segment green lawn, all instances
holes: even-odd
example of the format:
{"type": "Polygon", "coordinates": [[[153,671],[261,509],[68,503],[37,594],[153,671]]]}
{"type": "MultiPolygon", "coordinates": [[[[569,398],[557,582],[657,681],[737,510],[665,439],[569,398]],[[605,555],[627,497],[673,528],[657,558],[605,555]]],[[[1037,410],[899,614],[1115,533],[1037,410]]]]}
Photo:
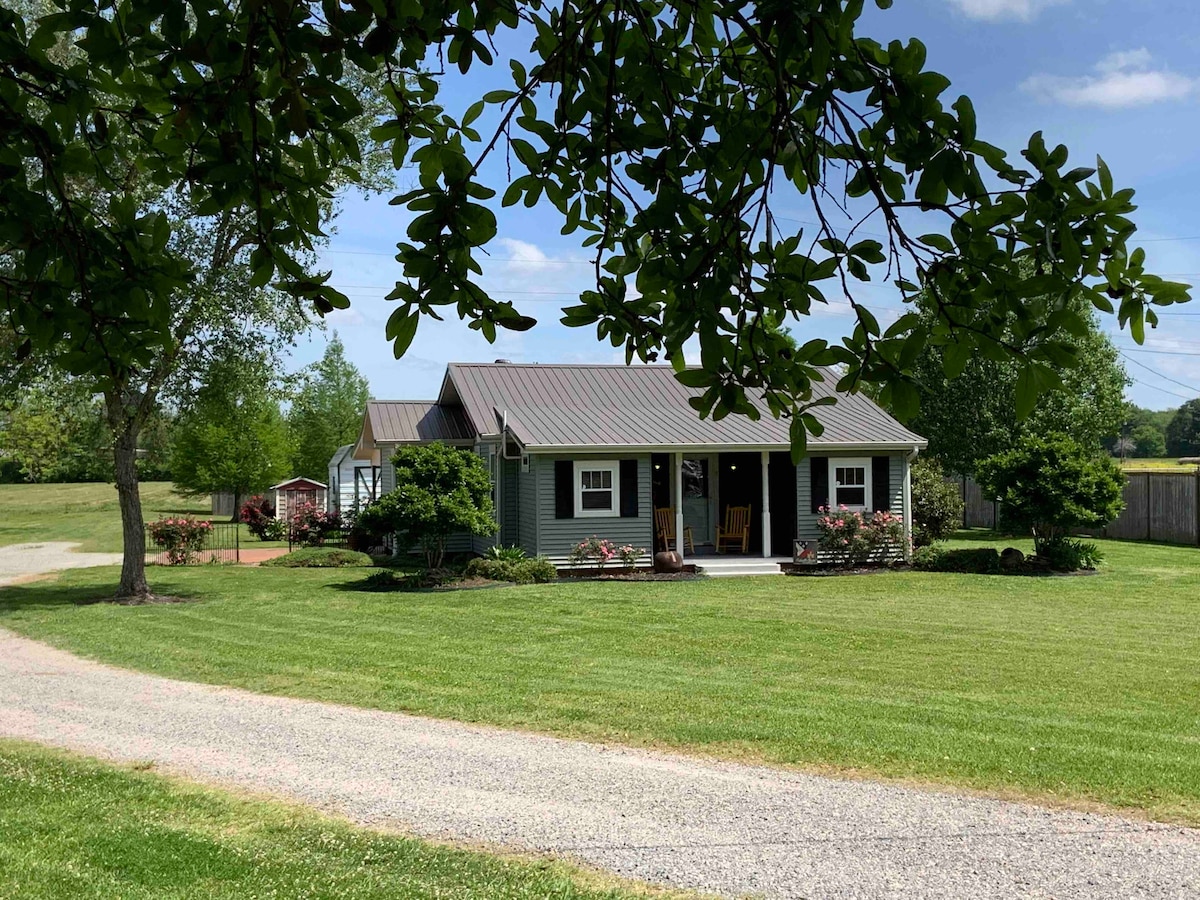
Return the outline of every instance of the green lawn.
{"type": "Polygon", "coordinates": [[[361,572],[263,569],[153,569],[151,587],[160,592],[204,598],[199,603],[134,608],[74,604],[110,593],[114,570],[85,570],[0,591],[0,624],[107,662],[166,675],[257,690],[631,744],[664,746],[729,757],[967,786],[1007,794],[1094,801],[1146,810],[1152,817],[1200,821],[1200,549],[1102,542],[1110,560],[1102,575],[1027,579],[904,572],[863,576],[736,579],[675,583],[570,583],[443,593],[373,594],[344,589],[361,572]]]}
{"type": "MultiPolygon", "coordinates": [[[[75,484],[0,485],[0,546],[39,541],[69,541],[81,543],[80,551],[88,552],[118,552],[122,550],[121,523],[116,491],[114,485],[101,483],[75,484]]],[[[165,515],[185,515],[211,520],[211,506],[207,498],[190,498],[177,494],[169,482],[149,482],[140,485],[144,519],[148,522],[165,515]]],[[[242,547],[287,547],[287,542],[260,542],[241,525],[240,536],[242,547]]]]}
{"type": "Polygon", "coordinates": [[[181,898],[309,897],[326,898],[620,898],[647,895],[563,865],[535,859],[507,858],[461,850],[356,827],[294,806],[235,796],[180,781],[0,740],[0,898],[181,898]]]}

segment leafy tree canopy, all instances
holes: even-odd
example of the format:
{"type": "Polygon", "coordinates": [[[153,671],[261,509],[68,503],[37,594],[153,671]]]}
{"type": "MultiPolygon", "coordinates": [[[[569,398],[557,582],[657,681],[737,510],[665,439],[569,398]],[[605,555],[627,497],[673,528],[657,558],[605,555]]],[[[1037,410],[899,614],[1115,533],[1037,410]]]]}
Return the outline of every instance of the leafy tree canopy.
{"type": "Polygon", "coordinates": [[[1186,402],[1177,410],[1166,429],[1165,441],[1167,454],[1176,457],[1200,457],[1200,397],[1186,402]]]}
{"type": "Polygon", "coordinates": [[[337,447],[357,441],[369,395],[368,383],[355,366],[346,358],[344,345],[335,332],[327,346],[322,359],[301,373],[302,382],[292,401],[288,419],[295,451],[292,468],[294,474],[324,481],[328,478],[328,464],[337,447]]]}
{"type": "MultiPolygon", "coordinates": [[[[1098,449],[1104,440],[1119,435],[1126,412],[1124,391],[1128,382],[1116,347],[1099,329],[1095,316],[1084,306],[1077,304],[1081,329],[1063,339],[1062,351],[1071,357],[1071,365],[1046,376],[1052,387],[1031,409],[1028,404],[1032,397],[1020,389],[1033,376],[1031,370],[1015,358],[994,358],[976,349],[956,372],[947,364],[962,351],[957,343],[927,349],[911,366],[920,396],[919,411],[907,424],[929,440],[928,454],[940,460],[951,472],[971,474],[980,460],[1010,448],[1024,434],[1064,433],[1084,446],[1098,449]]],[[[934,329],[936,314],[926,300],[921,316],[934,329]]],[[[1010,329],[1006,340],[1020,342],[1019,329],[1010,329]]]]}
{"type": "Polygon", "coordinates": [[[1041,555],[1045,546],[1065,537],[1071,529],[1101,527],[1119,515],[1124,506],[1123,496],[1124,478],[1118,465],[1109,458],[1062,435],[1024,435],[1014,448],[981,461],[975,477],[986,494],[1001,500],[1003,523],[1016,531],[1032,533],[1037,554],[1041,555]]]}
{"type": "Polygon", "coordinates": [[[1110,440],[1105,442],[1105,446],[1115,455],[1124,457],[1147,458],[1156,458],[1166,456],[1166,427],[1174,416],[1175,410],[1152,410],[1140,407],[1131,402],[1126,402],[1120,432],[1110,440]]]}
{"type": "Polygon", "coordinates": [[[392,459],[395,469],[396,489],[365,506],[356,524],[369,533],[380,535],[395,534],[402,543],[420,544],[430,569],[442,565],[447,537],[456,532],[483,536],[495,534],[499,527],[494,519],[491,479],[484,461],[474,452],[437,443],[402,448],[392,459]]]}
{"type": "Polygon", "coordinates": [[[199,390],[193,403],[183,411],[176,426],[172,448],[171,465],[175,483],[183,491],[199,494],[224,491],[233,493],[235,517],[242,497],[263,489],[287,477],[292,448],[270,369],[261,357],[257,360],[234,357],[213,364],[210,380],[199,390]]]}
{"type": "Polygon", "coordinates": [[[391,109],[373,135],[390,147],[393,163],[417,168],[417,186],[396,200],[415,214],[397,254],[404,271],[387,331],[399,355],[411,344],[421,318],[451,310],[492,339],[498,328],[525,329],[534,321],[482,288],[480,257],[496,233],[495,204],[550,202],[562,213],[563,228],[595,251],[596,285],[563,313],[566,324],[591,327],[633,359],[667,358],[682,367],[684,343],[698,336],[701,368],[678,376],[707,390],[696,404],[701,413],[752,412],[743,389],[765,390],[774,413],[793,415],[795,443],[820,427],[807,411],[818,364],[843,363],[845,388],[877,382],[883,400],[902,413],[915,411],[919,394],[906,375],[928,347],[942,348],[952,376],[977,352],[994,361],[1020,355],[1019,404],[1027,408],[1073,357],[1062,338],[1086,327],[1077,301],[1115,315],[1139,342],[1157,307],[1187,299],[1187,289],[1145,272],[1143,252],[1133,246],[1132,191],[1118,187],[1105,164],[1070,167],[1067,149],[1032,135],[1017,166],[979,136],[970,99],[947,97],[948,79],[927,69],[919,40],[881,42],[855,34],[863,0],[765,0],[741,5],[702,0],[432,0],[421,3],[227,3],[223,0],[57,0],[61,10],[28,24],[9,8],[0,9],[0,251],[6,263],[0,289],[24,351],[62,345],[67,367],[119,380],[170,340],[173,296],[193,281],[195,264],[175,249],[172,217],[138,202],[139,191],[180,191],[201,217],[246,209],[253,286],[272,284],[326,311],[349,302],[306,263],[338,178],[360,176],[364,151],[352,128],[364,105],[342,76],[354,69],[383,78],[391,109]],[[848,294],[857,322],[839,345],[807,340],[797,349],[749,323],[789,320],[848,294]],[[934,298],[934,320],[905,315],[885,330],[848,285],[880,276],[934,298]],[[496,66],[492,89],[458,117],[443,107],[432,66],[468,70],[496,66]],[[496,59],[492,48],[505,31],[529,37],[533,64],[496,59]],[[815,226],[793,225],[773,213],[805,203],[815,226]],[[484,164],[499,153],[510,162],[501,181],[484,164]],[[883,240],[851,237],[865,220],[883,240]],[[141,146],[135,171],[126,166],[130,146],[141,146]],[[96,342],[94,322],[110,325],[96,342]]]}

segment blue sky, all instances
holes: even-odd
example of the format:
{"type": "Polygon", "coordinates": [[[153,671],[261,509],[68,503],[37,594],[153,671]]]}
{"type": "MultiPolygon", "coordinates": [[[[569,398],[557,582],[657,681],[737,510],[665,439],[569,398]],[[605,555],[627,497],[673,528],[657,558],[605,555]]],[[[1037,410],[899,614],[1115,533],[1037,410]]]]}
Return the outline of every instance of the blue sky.
{"type": "MultiPolygon", "coordinates": [[[[1016,153],[1034,130],[1044,130],[1048,143],[1066,143],[1076,164],[1089,165],[1098,153],[1109,164],[1118,185],[1137,189],[1139,236],[1153,271],[1200,285],[1200,215],[1196,215],[1200,172],[1200,9],[1194,0],[898,0],[892,10],[867,12],[861,30],[881,40],[919,38],[928,48],[928,66],[951,78],[950,99],[962,92],[973,98],[981,137],[1016,153]]],[[[594,331],[559,326],[557,310],[590,284],[587,257],[575,238],[560,237],[558,213],[549,205],[497,209],[499,232],[485,267],[485,286],[540,322],[530,333],[502,335],[493,346],[458,321],[423,321],[408,355],[395,361],[383,330],[392,305],[383,299],[399,274],[393,246],[403,238],[408,216],[384,198],[348,198],[322,264],[333,271],[333,282],[352,298],[352,308],[329,317],[378,399],[425,398],[435,396],[446,362],[506,359],[536,362],[617,362],[624,355],[595,340],[594,331]]],[[[1166,314],[1141,348],[1106,319],[1117,345],[1126,351],[1131,400],[1152,408],[1169,408],[1200,394],[1200,302],[1166,314]]],[[[445,81],[442,98],[449,111],[458,115],[485,90],[506,85],[507,65],[445,81]]],[[[797,337],[837,339],[851,323],[844,308],[835,307],[791,327],[797,337]]],[[[298,367],[320,356],[328,336],[318,332],[294,351],[292,365],[298,367]]],[[[868,288],[860,298],[880,304],[881,320],[896,301],[889,287],[868,288]]],[[[522,46],[511,38],[500,50],[520,54],[522,46]]],[[[503,188],[501,171],[491,170],[492,184],[503,188]]],[[[401,190],[412,175],[400,172],[401,190]]]]}

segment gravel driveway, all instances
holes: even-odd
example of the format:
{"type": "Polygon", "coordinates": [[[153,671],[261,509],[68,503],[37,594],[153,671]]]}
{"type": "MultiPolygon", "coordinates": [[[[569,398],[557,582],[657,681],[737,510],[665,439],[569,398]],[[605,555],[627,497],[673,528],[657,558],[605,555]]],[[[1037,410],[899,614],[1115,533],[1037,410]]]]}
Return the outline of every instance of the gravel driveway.
{"type": "Polygon", "coordinates": [[[64,569],[111,565],[119,565],[122,561],[122,553],[82,553],[73,551],[81,544],[66,542],[43,542],[11,545],[0,547],[0,586],[28,576],[47,573],[64,569]]]}
{"type": "Polygon", "coordinates": [[[153,761],[164,769],[208,781],[273,792],[344,814],[359,823],[394,826],[425,835],[560,853],[633,878],[736,895],[803,898],[1195,897],[1200,894],[1200,830],[855,781],[846,781],[625,749],[180,682],[103,666],[0,630],[0,735],[29,739],[118,760],[153,761]]]}

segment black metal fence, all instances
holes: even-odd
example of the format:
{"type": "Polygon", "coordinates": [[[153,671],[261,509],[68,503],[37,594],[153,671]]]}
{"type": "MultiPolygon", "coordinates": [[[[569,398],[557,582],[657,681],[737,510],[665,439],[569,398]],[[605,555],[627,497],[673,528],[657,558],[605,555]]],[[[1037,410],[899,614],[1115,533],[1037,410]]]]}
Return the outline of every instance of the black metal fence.
{"type": "Polygon", "coordinates": [[[146,527],[147,558],[149,563],[161,565],[233,564],[240,562],[240,531],[238,523],[209,523],[209,527],[201,537],[185,545],[165,546],[157,544],[154,538],[152,524],[146,527]]]}
{"type": "Polygon", "coordinates": [[[350,529],[337,529],[323,532],[320,542],[316,543],[307,538],[308,532],[294,527],[289,527],[287,531],[288,551],[308,546],[321,546],[337,548],[347,548],[350,529]]]}

